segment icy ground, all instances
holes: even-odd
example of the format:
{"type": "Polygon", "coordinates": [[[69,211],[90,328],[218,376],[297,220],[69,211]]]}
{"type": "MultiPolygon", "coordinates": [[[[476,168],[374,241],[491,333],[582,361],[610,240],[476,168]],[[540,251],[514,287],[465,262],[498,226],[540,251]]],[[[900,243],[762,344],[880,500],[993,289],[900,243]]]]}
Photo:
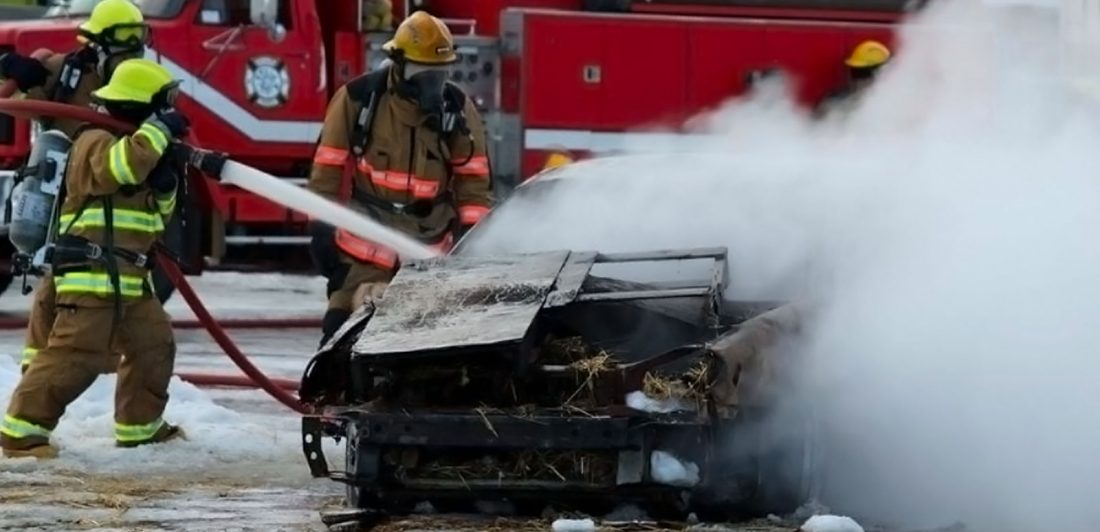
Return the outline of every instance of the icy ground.
{"type": "MultiPolygon", "coordinates": [[[[0,530],[325,530],[318,517],[318,509],[339,502],[342,492],[334,482],[310,477],[300,450],[297,415],[259,391],[234,389],[200,389],[174,378],[165,419],[185,427],[189,440],[136,449],[113,448],[112,429],[113,376],[103,376],[69,409],[55,434],[63,456],[50,463],[0,459],[0,530]]],[[[318,317],[324,310],[323,282],[307,277],[217,272],[191,280],[215,317],[318,317]]],[[[308,328],[275,330],[232,330],[228,332],[257,365],[271,376],[297,380],[317,341],[320,332],[308,328]]],[[[240,375],[203,330],[178,330],[177,371],[240,375]]],[[[0,330],[0,396],[5,406],[19,375],[17,357],[23,342],[23,331],[0,330]]],[[[23,315],[31,302],[14,288],[0,296],[0,316],[23,315]]],[[[175,319],[193,319],[181,297],[175,296],[166,307],[175,319]]],[[[343,457],[332,447],[329,458],[343,457]]]]}

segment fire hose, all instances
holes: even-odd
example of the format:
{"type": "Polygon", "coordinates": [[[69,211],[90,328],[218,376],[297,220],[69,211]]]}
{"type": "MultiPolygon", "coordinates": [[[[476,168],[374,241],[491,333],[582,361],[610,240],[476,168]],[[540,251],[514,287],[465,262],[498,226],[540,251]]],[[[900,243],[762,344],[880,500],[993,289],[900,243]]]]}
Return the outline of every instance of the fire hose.
{"type": "MultiPolygon", "coordinates": [[[[298,390],[297,382],[284,379],[274,380],[268,377],[248,359],[209,312],[197,295],[179,267],[171,258],[171,253],[157,253],[158,263],[204,327],[226,354],[246,375],[247,379],[234,376],[199,374],[177,374],[181,379],[200,385],[229,385],[258,387],[283,404],[300,413],[307,413],[308,409],[290,392],[298,390]]],[[[119,131],[132,132],[134,127],[87,108],[45,101],[19,100],[8,98],[0,98],[0,113],[23,118],[31,118],[43,116],[64,116],[119,131]]],[[[14,82],[8,80],[0,90],[0,96],[14,92],[14,82]]]]}

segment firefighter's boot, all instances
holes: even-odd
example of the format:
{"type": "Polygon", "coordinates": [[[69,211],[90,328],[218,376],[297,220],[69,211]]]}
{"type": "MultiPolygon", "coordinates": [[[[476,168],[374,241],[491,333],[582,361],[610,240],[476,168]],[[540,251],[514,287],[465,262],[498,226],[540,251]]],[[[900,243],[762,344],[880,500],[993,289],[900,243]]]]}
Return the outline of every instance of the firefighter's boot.
{"type": "Polygon", "coordinates": [[[48,442],[43,442],[39,439],[35,438],[13,438],[6,435],[0,435],[0,446],[3,450],[3,456],[6,458],[25,458],[52,459],[58,457],[58,449],[48,442]]]}
{"type": "Polygon", "coordinates": [[[168,424],[164,424],[153,437],[146,440],[121,442],[123,441],[116,441],[116,447],[131,448],[151,444],[162,443],[177,440],[187,440],[184,430],[178,426],[168,424]]]}

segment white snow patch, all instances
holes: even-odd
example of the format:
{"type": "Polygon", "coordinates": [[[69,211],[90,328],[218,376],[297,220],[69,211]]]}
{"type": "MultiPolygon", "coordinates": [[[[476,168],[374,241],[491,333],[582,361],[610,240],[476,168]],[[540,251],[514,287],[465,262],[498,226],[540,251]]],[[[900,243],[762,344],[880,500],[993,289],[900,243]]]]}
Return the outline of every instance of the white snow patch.
{"type": "MultiPolygon", "coordinates": [[[[299,417],[288,410],[275,415],[243,414],[216,404],[206,392],[174,376],[169,387],[169,401],[164,417],[167,422],[181,426],[188,440],[128,449],[116,448],[113,435],[115,375],[104,375],[99,377],[85,393],[70,405],[54,433],[54,443],[60,447],[62,457],[55,463],[61,466],[71,466],[75,463],[100,472],[121,472],[139,470],[144,473],[223,466],[239,462],[260,467],[266,463],[301,464],[302,475],[308,474],[300,448],[299,417]]],[[[19,367],[15,361],[0,357],[0,396],[9,399],[20,377],[19,367]]],[[[23,460],[6,460],[3,467],[7,471],[22,470],[23,460]]],[[[330,457],[340,455],[334,443],[325,439],[330,457]]],[[[34,459],[27,459],[28,464],[34,466],[34,459]]]]}
{"type": "Polygon", "coordinates": [[[557,519],[552,524],[552,530],[555,532],[594,532],[597,530],[595,522],[591,519],[557,519]]]}
{"type": "Polygon", "coordinates": [[[800,528],[800,532],[864,532],[864,529],[856,521],[849,517],[832,515],[816,515],[809,518],[800,528]]]}
{"type": "Polygon", "coordinates": [[[663,484],[681,487],[692,487],[700,482],[699,468],[695,463],[682,461],[670,453],[658,450],[651,453],[651,474],[655,482],[663,484]]]}
{"type": "Polygon", "coordinates": [[[645,412],[654,413],[669,413],[679,411],[689,411],[694,410],[694,405],[689,402],[678,398],[658,399],[651,398],[642,391],[635,391],[626,395],[626,405],[633,409],[645,412]]]}

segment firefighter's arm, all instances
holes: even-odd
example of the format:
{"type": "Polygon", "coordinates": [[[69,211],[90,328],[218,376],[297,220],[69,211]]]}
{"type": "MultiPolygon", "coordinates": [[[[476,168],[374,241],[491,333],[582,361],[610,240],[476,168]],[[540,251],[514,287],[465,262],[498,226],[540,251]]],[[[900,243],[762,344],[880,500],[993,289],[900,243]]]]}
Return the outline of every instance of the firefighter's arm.
{"type": "Polygon", "coordinates": [[[454,187],[459,218],[461,226],[472,226],[488,213],[492,203],[492,196],[490,166],[488,158],[485,126],[473,102],[467,99],[465,111],[467,126],[470,130],[469,135],[458,133],[453,135],[449,143],[450,154],[454,177],[454,187]]]}
{"type": "Polygon", "coordinates": [[[344,86],[340,88],[330,101],[314,157],[308,184],[309,190],[332,201],[339,201],[344,167],[349,155],[350,134],[349,123],[355,118],[350,114],[355,110],[344,86]]]}
{"type": "Polygon", "coordinates": [[[64,59],[58,54],[52,54],[41,61],[35,58],[14,53],[8,53],[0,56],[0,77],[15,81],[19,91],[26,93],[28,98],[40,100],[47,99],[46,83],[49,78],[58,76],[64,59]]]}
{"type": "Polygon", "coordinates": [[[164,130],[155,121],[151,120],[142,124],[134,134],[117,137],[103,131],[95,131],[97,146],[91,151],[92,155],[89,161],[92,172],[88,193],[92,195],[105,195],[115,193],[121,186],[141,184],[145,182],[167,149],[171,133],[164,130]]]}
{"type": "Polygon", "coordinates": [[[176,143],[170,145],[166,153],[160,160],[146,181],[152,190],[157,210],[165,224],[169,221],[175,209],[179,180],[186,177],[186,159],[181,158],[185,155],[184,150],[178,148],[181,144],[176,143]]]}

